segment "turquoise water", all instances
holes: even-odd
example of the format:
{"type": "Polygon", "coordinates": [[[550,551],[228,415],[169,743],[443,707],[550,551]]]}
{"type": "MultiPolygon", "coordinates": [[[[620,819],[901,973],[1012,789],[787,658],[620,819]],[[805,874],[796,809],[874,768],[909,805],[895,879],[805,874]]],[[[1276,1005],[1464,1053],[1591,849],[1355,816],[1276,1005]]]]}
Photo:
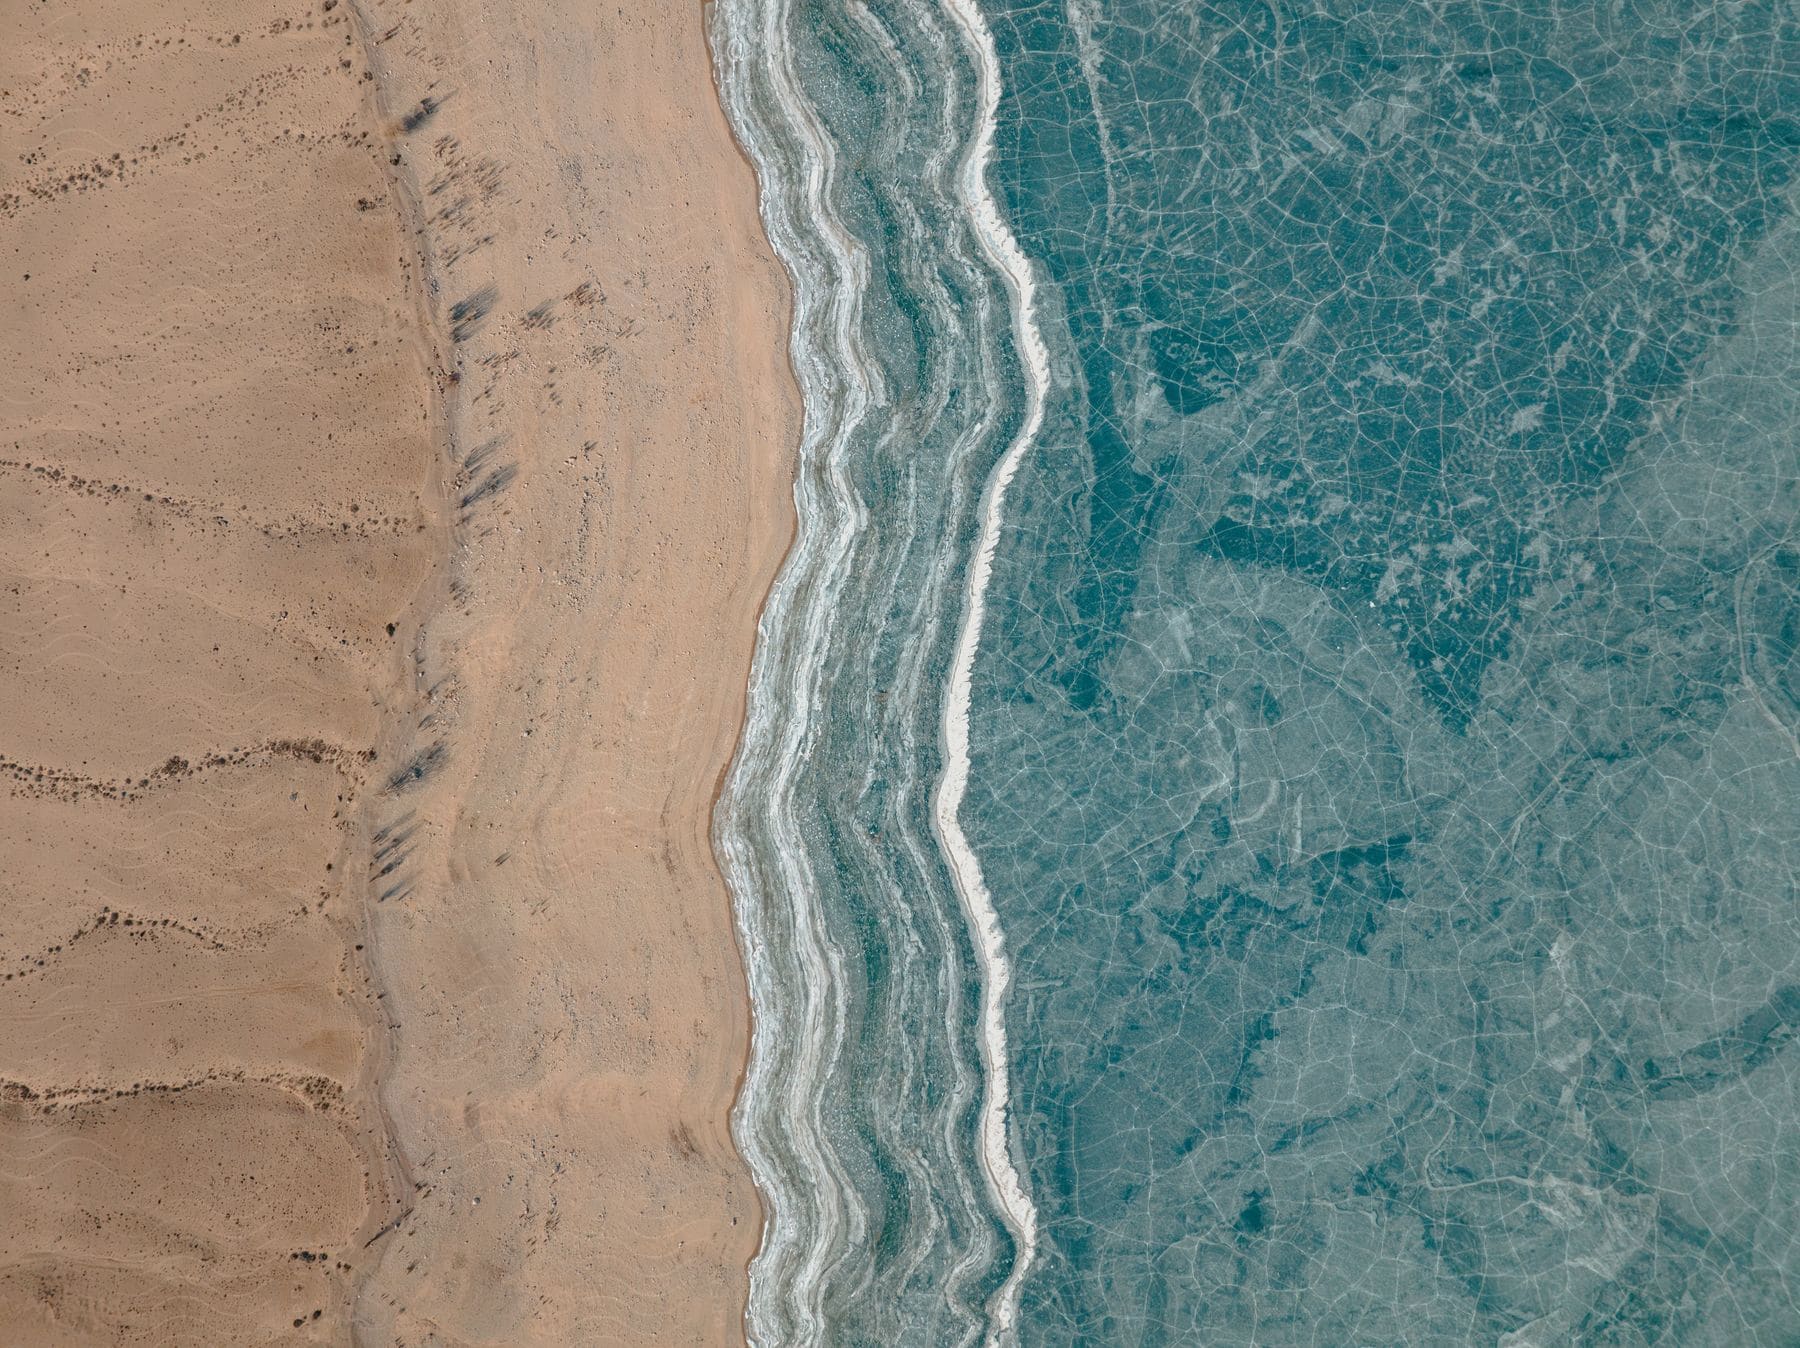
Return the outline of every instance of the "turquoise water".
{"type": "Polygon", "coordinates": [[[722,88],[764,185],[764,218],[796,281],[795,356],[808,403],[799,542],[764,619],[748,734],[719,818],[757,1004],[756,1047],[737,1129],[771,1213],[753,1279],[751,1330],[761,1343],[1700,1344],[1800,1343],[1800,1105],[1791,1038],[1800,1021],[1800,530],[1795,504],[1800,432],[1800,20],[1784,4],[1577,4],[803,3],[725,0],[714,17],[722,88]],[[957,655],[970,638],[966,791],[960,790],[957,655]]]}

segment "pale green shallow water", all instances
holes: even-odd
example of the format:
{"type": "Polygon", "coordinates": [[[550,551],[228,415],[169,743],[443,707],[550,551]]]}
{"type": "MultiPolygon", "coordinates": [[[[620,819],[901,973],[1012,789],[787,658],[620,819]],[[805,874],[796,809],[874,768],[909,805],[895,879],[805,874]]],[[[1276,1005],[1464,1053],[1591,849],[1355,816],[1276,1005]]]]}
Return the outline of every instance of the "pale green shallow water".
{"type": "Polygon", "coordinates": [[[738,1130],[773,1213],[753,1279],[752,1331],[764,1342],[944,1344],[985,1338],[1017,1297],[1016,1340],[1030,1344],[1797,1344],[1800,1334],[1800,1144],[1792,1032],[1800,1026],[1799,301],[1793,171],[1800,148],[1800,29],[1788,5],[981,3],[1000,77],[988,182],[1037,282],[1027,317],[972,226],[956,174],[977,133],[979,47],[938,3],[724,3],[715,17],[727,102],[765,181],[765,218],[797,281],[796,355],[809,406],[800,543],[765,619],[748,738],[719,819],[750,958],[758,1037],[738,1130]],[[950,661],[966,607],[979,492],[1027,420],[1026,321],[1051,356],[1046,415],[1007,491],[972,687],[971,778],[959,816],[985,874],[1010,964],[1003,1057],[983,1068],[980,958],[931,814],[950,661]],[[979,1155],[979,1115],[998,1078],[1009,1090],[1008,1155],[1033,1208],[1029,1231],[1005,1219],[979,1155]]]}

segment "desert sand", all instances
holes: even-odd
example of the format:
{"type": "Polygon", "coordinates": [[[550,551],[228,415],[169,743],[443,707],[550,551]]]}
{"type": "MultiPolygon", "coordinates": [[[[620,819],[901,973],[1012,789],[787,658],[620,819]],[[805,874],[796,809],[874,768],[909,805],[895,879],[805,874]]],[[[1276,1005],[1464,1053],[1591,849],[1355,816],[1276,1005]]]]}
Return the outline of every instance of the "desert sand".
{"type": "Polygon", "coordinates": [[[176,0],[164,7],[75,0],[13,7],[0,48],[0,252],[9,317],[0,334],[0,1236],[0,1343],[540,1344],[736,1342],[761,1212],[727,1129],[748,1029],[730,908],[707,842],[712,797],[736,740],[757,611],[787,541],[798,404],[785,363],[786,289],[756,222],[754,184],[717,106],[698,5],[593,7],[562,0],[176,0]]]}

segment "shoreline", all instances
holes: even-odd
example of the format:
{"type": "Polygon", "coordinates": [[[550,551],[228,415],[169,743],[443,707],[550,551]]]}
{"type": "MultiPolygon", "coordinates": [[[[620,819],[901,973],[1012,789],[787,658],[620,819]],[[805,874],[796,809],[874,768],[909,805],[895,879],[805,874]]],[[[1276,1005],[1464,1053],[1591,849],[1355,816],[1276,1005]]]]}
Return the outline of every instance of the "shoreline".
{"type": "MultiPolygon", "coordinates": [[[[770,977],[766,962],[756,956],[755,912],[771,893],[792,893],[806,886],[792,868],[804,864],[804,851],[787,838],[774,848],[784,873],[778,882],[760,873],[754,851],[737,847],[748,840],[731,823],[737,793],[756,790],[778,831],[786,825],[783,798],[806,726],[787,725],[771,781],[750,780],[770,769],[751,749],[752,732],[767,733],[756,721],[755,700],[783,662],[797,658],[811,673],[799,679],[804,688],[815,677],[821,637],[816,622],[801,629],[799,656],[760,640],[766,625],[787,629],[794,585],[806,585],[813,552],[823,546],[842,561],[855,528],[846,485],[831,471],[817,472],[875,399],[873,389],[855,382],[855,395],[826,419],[815,418],[813,390],[826,384],[835,368],[855,378],[867,365],[848,356],[831,363],[820,355],[807,302],[813,296],[800,281],[804,264],[815,263],[845,281],[834,288],[824,323],[841,352],[852,351],[862,288],[858,259],[835,224],[825,189],[833,168],[829,142],[801,106],[785,101],[784,113],[800,120],[795,135],[807,145],[803,187],[819,246],[815,256],[788,209],[779,172],[762,173],[753,150],[737,138],[757,128],[747,87],[733,86],[728,73],[742,67],[731,47],[715,62],[724,114],[758,182],[761,224],[789,282],[792,312],[782,348],[798,387],[803,415],[794,485],[797,532],[761,613],[744,730],[715,819],[715,846],[734,894],[733,914],[752,1006],[758,979],[770,977]]],[[[780,1000],[768,995],[761,1016],[754,1011],[746,1072],[732,1111],[733,1137],[763,1198],[765,1226],[751,1261],[779,1262],[792,1235],[767,1197],[779,1184],[755,1124],[766,1059],[756,1051],[757,1036],[769,1036],[810,1049],[828,1035],[842,1035],[833,1010],[808,1006],[809,1024],[792,1036],[780,1000]]],[[[815,1253],[843,1237],[836,1209],[813,1212],[815,1253]]],[[[823,942],[812,941],[805,951],[817,984],[835,985],[842,981],[822,974],[820,962],[830,958],[823,942]]],[[[745,1316],[748,1332],[769,1318],[755,1298],[752,1279],[745,1316]]],[[[823,1327],[810,1309],[792,1337],[816,1341],[823,1327]]],[[[785,86],[792,74],[778,61],[769,76],[785,86]]],[[[762,1324],[765,1340],[783,1341],[781,1326],[762,1324]]],[[[786,1142],[805,1146],[809,1139],[797,1128],[786,1142]]],[[[815,1152],[812,1163],[825,1169],[826,1157],[815,1152]]],[[[794,691],[765,689],[765,699],[794,691]]]]}
{"type": "Polygon", "coordinates": [[[956,827],[957,692],[980,624],[981,575],[995,528],[995,491],[1029,446],[1041,413],[1041,360],[1015,396],[1001,373],[1019,314],[1018,286],[979,209],[994,82],[976,60],[964,63],[954,15],[917,14],[924,51],[937,56],[909,62],[902,40],[874,24],[852,78],[923,97],[932,114],[842,156],[837,147],[860,126],[815,104],[794,63],[785,7],[725,6],[727,103],[762,177],[764,219],[795,286],[794,360],[807,410],[797,491],[802,531],[765,613],[745,742],[720,812],[719,845],[735,895],[758,1021],[750,1068],[734,1121],[753,1174],[772,1204],[769,1228],[753,1276],[750,1327],[763,1342],[827,1340],[849,1312],[836,1298],[847,1284],[886,1293],[862,1324],[892,1329],[917,1313],[960,1342],[1003,1333],[1034,1225],[1007,1151],[1003,1030],[996,1019],[1006,971],[996,928],[982,920],[978,870],[956,827]],[[898,211],[909,239],[929,238],[967,288],[945,281],[922,289],[919,322],[943,357],[922,369],[886,349],[874,326],[906,304],[890,274],[904,248],[870,237],[885,198],[874,178],[909,181],[921,171],[923,186],[898,211]],[[869,969],[858,968],[856,938],[841,946],[839,919],[871,922],[869,969]],[[928,410],[902,432],[882,410],[914,399],[928,410]],[[878,499],[885,516],[909,521],[906,538],[886,537],[870,520],[878,499]],[[868,1019],[877,1003],[897,1033],[872,1036],[868,1019]],[[942,1259],[940,1291],[926,1293],[921,1270],[942,1259]],[[888,1256],[874,1267],[868,1251],[879,1239],[888,1256]],[[866,579],[893,566],[892,582],[866,579]]]}
{"type": "MultiPolygon", "coordinates": [[[[730,779],[743,752],[749,732],[749,695],[753,684],[757,651],[761,644],[763,616],[799,539],[798,512],[790,512],[788,532],[755,609],[753,642],[743,661],[740,682],[743,692],[732,751],[720,765],[712,786],[707,811],[709,842],[720,884],[727,892],[732,939],[741,972],[743,1022],[742,1049],[732,1089],[728,1124],[733,1146],[747,1171],[751,1164],[737,1136],[736,1118],[751,1068],[757,1010],[749,988],[751,954],[744,942],[736,897],[731,892],[718,836],[722,806],[730,779]]],[[[720,0],[701,0],[701,27],[714,97],[740,161],[761,192],[761,174],[728,114],[713,28],[720,0]]],[[[739,1338],[749,1343],[751,1273],[770,1220],[768,1200],[752,1171],[752,1188],[758,1209],[757,1240],[742,1258],[741,1273],[744,1292],[739,1338]]],[[[789,384],[797,391],[800,377],[793,364],[791,346],[795,309],[793,280],[784,267],[784,304],[779,321],[789,384]]],[[[797,423],[790,457],[797,471],[799,427],[797,423]]],[[[764,231],[764,245],[772,248],[764,231]]]]}

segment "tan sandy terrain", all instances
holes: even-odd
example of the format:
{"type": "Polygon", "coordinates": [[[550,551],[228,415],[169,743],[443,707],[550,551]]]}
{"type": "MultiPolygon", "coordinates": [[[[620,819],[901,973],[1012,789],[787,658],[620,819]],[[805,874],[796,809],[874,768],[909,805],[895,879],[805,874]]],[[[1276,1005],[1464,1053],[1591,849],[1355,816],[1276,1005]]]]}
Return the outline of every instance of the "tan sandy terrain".
{"type": "Polygon", "coordinates": [[[421,287],[344,17],[265,0],[159,6],[83,0],[8,6],[0,49],[0,255],[8,320],[0,327],[0,980],[0,1343],[301,1343],[344,1333],[367,1238],[405,1199],[370,1086],[380,1054],[374,996],[361,965],[366,810],[383,765],[368,760],[403,707],[410,669],[386,623],[403,618],[443,549],[429,356],[417,319],[421,287]]]}
{"type": "Polygon", "coordinates": [[[755,220],[754,187],[714,100],[699,7],[431,0],[181,0],[151,9],[117,0],[12,5],[0,73],[0,556],[0,1343],[706,1344],[740,1339],[745,1270],[761,1215],[726,1128],[748,1029],[728,904],[708,847],[709,802],[737,735],[755,615],[789,535],[789,457],[799,414],[785,364],[785,290],[755,220]]]}
{"type": "Polygon", "coordinates": [[[395,118],[418,123],[397,148],[424,218],[435,310],[447,337],[451,537],[443,606],[416,641],[416,731],[401,750],[426,776],[381,818],[406,862],[387,881],[399,894],[372,910],[384,1004],[398,1028],[382,1095],[417,1185],[406,1218],[385,1238],[358,1308],[369,1343],[723,1343],[741,1338],[746,1264],[759,1235],[760,1209],[726,1123],[747,1046],[746,1002],[727,898],[708,844],[711,799],[737,739],[757,611],[791,533],[791,459],[799,408],[787,366],[785,283],[760,233],[752,181],[715,99],[699,6],[383,0],[360,10],[395,118]]]}

